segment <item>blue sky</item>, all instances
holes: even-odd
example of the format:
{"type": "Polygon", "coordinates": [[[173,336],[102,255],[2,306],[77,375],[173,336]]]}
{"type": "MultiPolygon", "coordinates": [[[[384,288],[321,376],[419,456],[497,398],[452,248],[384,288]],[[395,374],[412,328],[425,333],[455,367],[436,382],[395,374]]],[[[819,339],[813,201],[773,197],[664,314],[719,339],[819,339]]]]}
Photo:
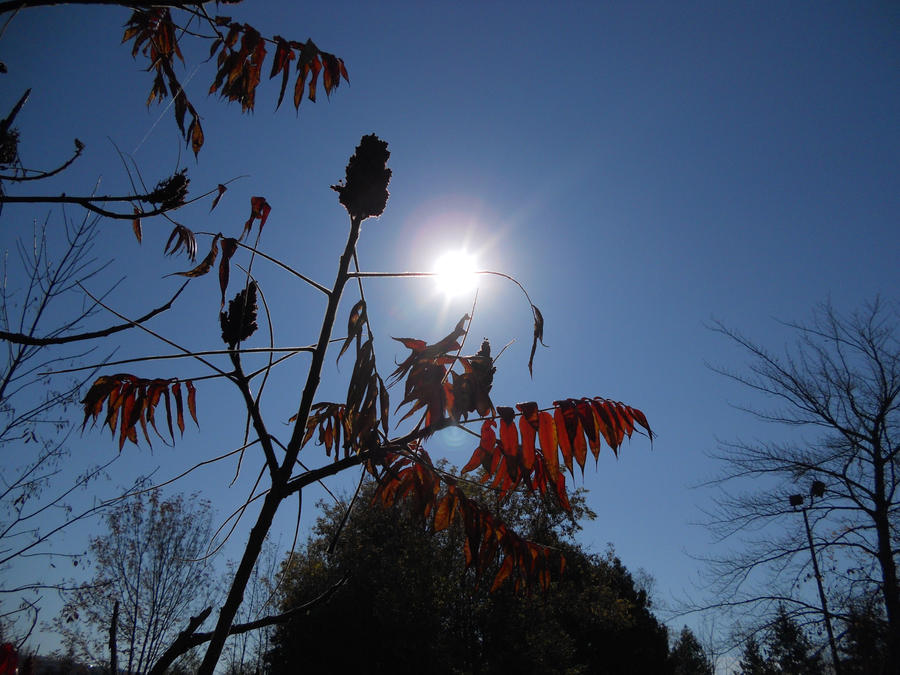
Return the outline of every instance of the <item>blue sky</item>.
{"type": "MultiPolygon", "coordinates": [[[[180,74],[204,121],[207,142],[197,162],[181,144],[170,110],[143,105],[152,80],[119,41],[127,12],[98,7],[32,9],[15,16],[0,40],[0,58],[7,66],[0,107],[7,111],[26,87],[34,88],[20,123],[23,159],[42,166],[67,153],[75,136],[88,145],[85,159],[47,192],[88,193],[101,175],[103,193],[126,189],[128,183],[112,143],[132,155],[151,185],[181,165],[189,168],[193,195],[240,175],[213,214],[200,204],[184,217],[195,230],[239,232],[251,195],[264,195],[273,207],[261,246],[319,282],[330,284],[346,231],[346,218],[330,190],[362,134],[374,132],[391,144],[391,197],[383,217],[365,224],[359,251],[362,268],[372,271],[427,271],[441,251],[462,246],[478,252],[483,267],[510,273],[526,286],[546,319],[545,342],[529,379],[530,312],[514,285],[491,279],[481,284],[472,337],[489,337],[496,348],[517,339],[498,362],[494,404],[600,395],[644,409],[659,437],[652,447],[642,437],[625,446],[617,460],[607,452],[583,480],[598,519],[585,527],[583,542],[599,552],[611,541],[627,566],[652,573],[661,605],[692,590],[709,537],[697,524],[712,495],[691,488],[718,470],[706,454],[721,439],[784,438],[784,432],[750,419],[730,405],[760,402],[708,370],[706,363],[742,368],[747,359],[704,326],[716,317],[778,352],[791,336],[776,320],[806,320],[815,305],[830,299],[839,310],[852,310],[879,294],[897,301],[900,128],[900,14],[893,3],[734,2],[658,3],[323,3],[300,10],[294,2],[250,2],[220,9],[270,35],[315,42],[344,59],[351,77],[330,98],[273,112],[277,82],[262,83],[252,116],[205,95],[215,71],[195,57],[180,74]]],[[[448,303],[433,293],[429,281],[370,281],[366,289],[382,369],[404,352],[389,336],[441,337],[471,308],[471,296],[448,303]]],[[[110,297],[112,305],[135,316],[160,303],[179,283],[161,275],[186,268],[185,260],[161,257],[168,224],[146,222],[143,246],[138,247],[127,224],[106,223],[97,256],[115,258],[108,279],[129,275],[110,297]]],[[[235,446],[237,396],[220,384],[198,390],[201,431],[189,430],[175,450],[127,448],[102,496],[136,472],[158,466],[160,478],[235,446]]],[[[261,283],[276,316],[276,343],[296,346],[314,341],[323,304],[313,291],[260,264],[261,283]]],[[[218,348],[216,283],[208,279],[194,281],[177,307],[153,327],[194,348],[218,348]]],[[[227,488],[235,467],[228,465],[185,480],[183,491],[203,490],[226,516],[250,485],[227,488]]],[[[270,418],[285,421],[296,409],[304,360],[299,356],[268,385],[270,418]]],[[[0,236],[5,247],[45,211],[7,206],[0,217],[0,236]]],[[[75,458],[99,461],[117,449],[96,430],[75,441],[75,458]]],[[[143,335],[125,335],[118,342],[119,358],[169,351],[143,335]]],[[[198,366],[175,363],[134,367],[142,375],[203,374],[198,366]]],[[[436,442],[433,452],[461,466],[473,448],[436,442]]],[[[338,398],[351,369],[348,361],[323,388],[321,398],[338,398]]],[[[294,524],[289,514],[279,523],[283,544],[289,542],[294,524]]],[[[315,517],[308,497],[303,526],[315,517]]]]}

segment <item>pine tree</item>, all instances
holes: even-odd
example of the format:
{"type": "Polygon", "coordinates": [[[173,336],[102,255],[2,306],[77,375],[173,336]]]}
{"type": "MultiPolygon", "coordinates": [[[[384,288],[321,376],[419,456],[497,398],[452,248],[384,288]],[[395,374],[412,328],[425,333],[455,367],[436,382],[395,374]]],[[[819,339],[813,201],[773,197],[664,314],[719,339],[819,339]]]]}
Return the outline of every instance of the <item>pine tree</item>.
{"type": "Polygon", "coordinates": [[[672,666],[674,675],[713,675],[714,671],[713,666],[707,658],[699,642],[690,629],[684,626],[670,653],[670,662],[672,666]]]}
{"type": "Polygon", "coordinates": [[[762,653],[760,646],[755,637],[752,634],[745,643],[741,660],[739,664],[740,669],[733,675],[771,675],[773,672],[762,653]]]}
{"type": "Polygon", "coordinates": [[[788,615],[784,606],[780,606],[776,619],[772,627],[767,643],[768,659],[770,667],[774,666],[775,672],[786,673],[793,675],[820,675],[823,671],[823,665],[820,655],[813,650],[810,640],[804,631],[792,617],[788,615]]]}

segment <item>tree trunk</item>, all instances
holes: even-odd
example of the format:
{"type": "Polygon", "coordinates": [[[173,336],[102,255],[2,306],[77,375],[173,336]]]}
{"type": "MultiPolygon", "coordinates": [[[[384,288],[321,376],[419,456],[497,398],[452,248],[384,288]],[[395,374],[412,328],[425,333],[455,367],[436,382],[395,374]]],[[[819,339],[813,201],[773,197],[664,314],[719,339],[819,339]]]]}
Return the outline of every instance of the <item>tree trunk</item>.
{"type": "Polygon", "coordinates": [[[109,629],[110,670],[111,675],[117,675],[118,671],[117,646],[117,628],[119,608],[119,601],[118,598],[115,602],[109,629]]]}
{"type": "Polygon", "coordinates": [[[199,671],[200,675],[212,675],[217,664],[235,617],[242,601],[244,592],[275,514],[282,500],[290,494],[286,489],[295,465],[306,423],[320,379],[321,372],[342,292],[348,278],[348,271],[359,236],[361,220],[352,217],[351,227],[325,313],[317,346],[312,358],[291,440],[280,468],[273,477],[271,488],[265,499],[256,523],[251,531],[245,550],[231,586],[227,599],[221,609],[214,633],[199,671]]]}

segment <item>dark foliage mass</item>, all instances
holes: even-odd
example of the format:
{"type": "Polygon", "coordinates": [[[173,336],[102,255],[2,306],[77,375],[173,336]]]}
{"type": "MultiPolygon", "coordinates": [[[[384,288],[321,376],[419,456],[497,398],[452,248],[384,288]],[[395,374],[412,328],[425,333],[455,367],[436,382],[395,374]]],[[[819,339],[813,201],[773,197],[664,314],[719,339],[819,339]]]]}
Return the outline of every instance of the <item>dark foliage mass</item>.
{"type": "MultiPolygon", "coordinates": [[[[612,552],[604,556],[590,554],[572,541],[576,522],[551,499],[514,493],[494,514],[534,541],[563,550],[567,560],[565,575],[555,575],[550,592],[516,593],[508,585],[493,593],[459,560],[458,551],[465,536],[462,526],[453,526],[434,535],[408,499],[388,508],[372,501],[374,485],[366,485],[332,551],[347,507],[343,504],[326,508],[305,548],[285,565],[286,579],[281,600],[285,607],[297,606],[347,578],[329,602],[278,628],[268,657],[274,673],[317,672],[466,673],[669,673],[667,631],[651,613],[649,598],[612,552]]],[[[572,498],[573,516],[590,516],[579,493],[572,498]]]]}

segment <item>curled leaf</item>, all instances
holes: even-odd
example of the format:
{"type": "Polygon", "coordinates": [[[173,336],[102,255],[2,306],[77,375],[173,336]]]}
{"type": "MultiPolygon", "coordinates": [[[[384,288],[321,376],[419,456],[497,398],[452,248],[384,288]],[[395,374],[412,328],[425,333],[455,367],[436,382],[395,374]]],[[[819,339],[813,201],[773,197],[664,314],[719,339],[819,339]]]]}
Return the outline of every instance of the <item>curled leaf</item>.
{"type": "Polygon", "coordinates": [[[251,198],[251,215],[245,223],[243,231],[240,238],[242,240],[250,233],[254,220],[259,219],[260,221],[259,227],[260,233],[264,225],[271,210],[271,208],[264,197],[256,196],[251,198]]]}
{"type": "Polygon", "coordinates": [[[210,251],[201,263],[191,270],[173,273],[174,275],[178,275],[193,278],[205,275],[210,271],[218,255],[218,242],[221,236],[218,233],[213,240],[210,251]]]}
{"type": "Polygon", "coordinates": [[[142,242],[142,231],[141,224],[139,216],[140,216],[141,212],[137,207],[134,207],[134,213],[135,217],[132,222],[133,231],[139,244],[143,243],[142,242]]]}
{"type": "Polygon", "coordinates": [[[183,247],[190,261],[196,260],[197,249],[196,238],[191,230],[180,224],[176,224],[166,243],[164,251],[164,255],[174,255],[183,247]]]}
{"type": "Polygon", "coordinates": [[[338,362],[355,337],[357,343],[357,347],[359,348],[363,326],[366,320],[366,308],[365,301],[361,299],[352,307],[348,321],[347,336],[338,355],[337,360],[338,362]]]}
{"type": "Polygon", "coordinates": [[[533,361],[538,341],[545,347],[547,347],[543,342],[544,319],[539,309],[533,303],[531,306],[533,311],[534,323],[533,342],[531,348],[528,366],[530,375],[533,375],[533,361]]]}
{"type": "Polygon", "coordinates": [[[225,185],[221,184],[218,184],[217,189],[217,194],[212,203],[210,210],[210,212],[215,209],[221,198],[227,189],[225,185]]]}

